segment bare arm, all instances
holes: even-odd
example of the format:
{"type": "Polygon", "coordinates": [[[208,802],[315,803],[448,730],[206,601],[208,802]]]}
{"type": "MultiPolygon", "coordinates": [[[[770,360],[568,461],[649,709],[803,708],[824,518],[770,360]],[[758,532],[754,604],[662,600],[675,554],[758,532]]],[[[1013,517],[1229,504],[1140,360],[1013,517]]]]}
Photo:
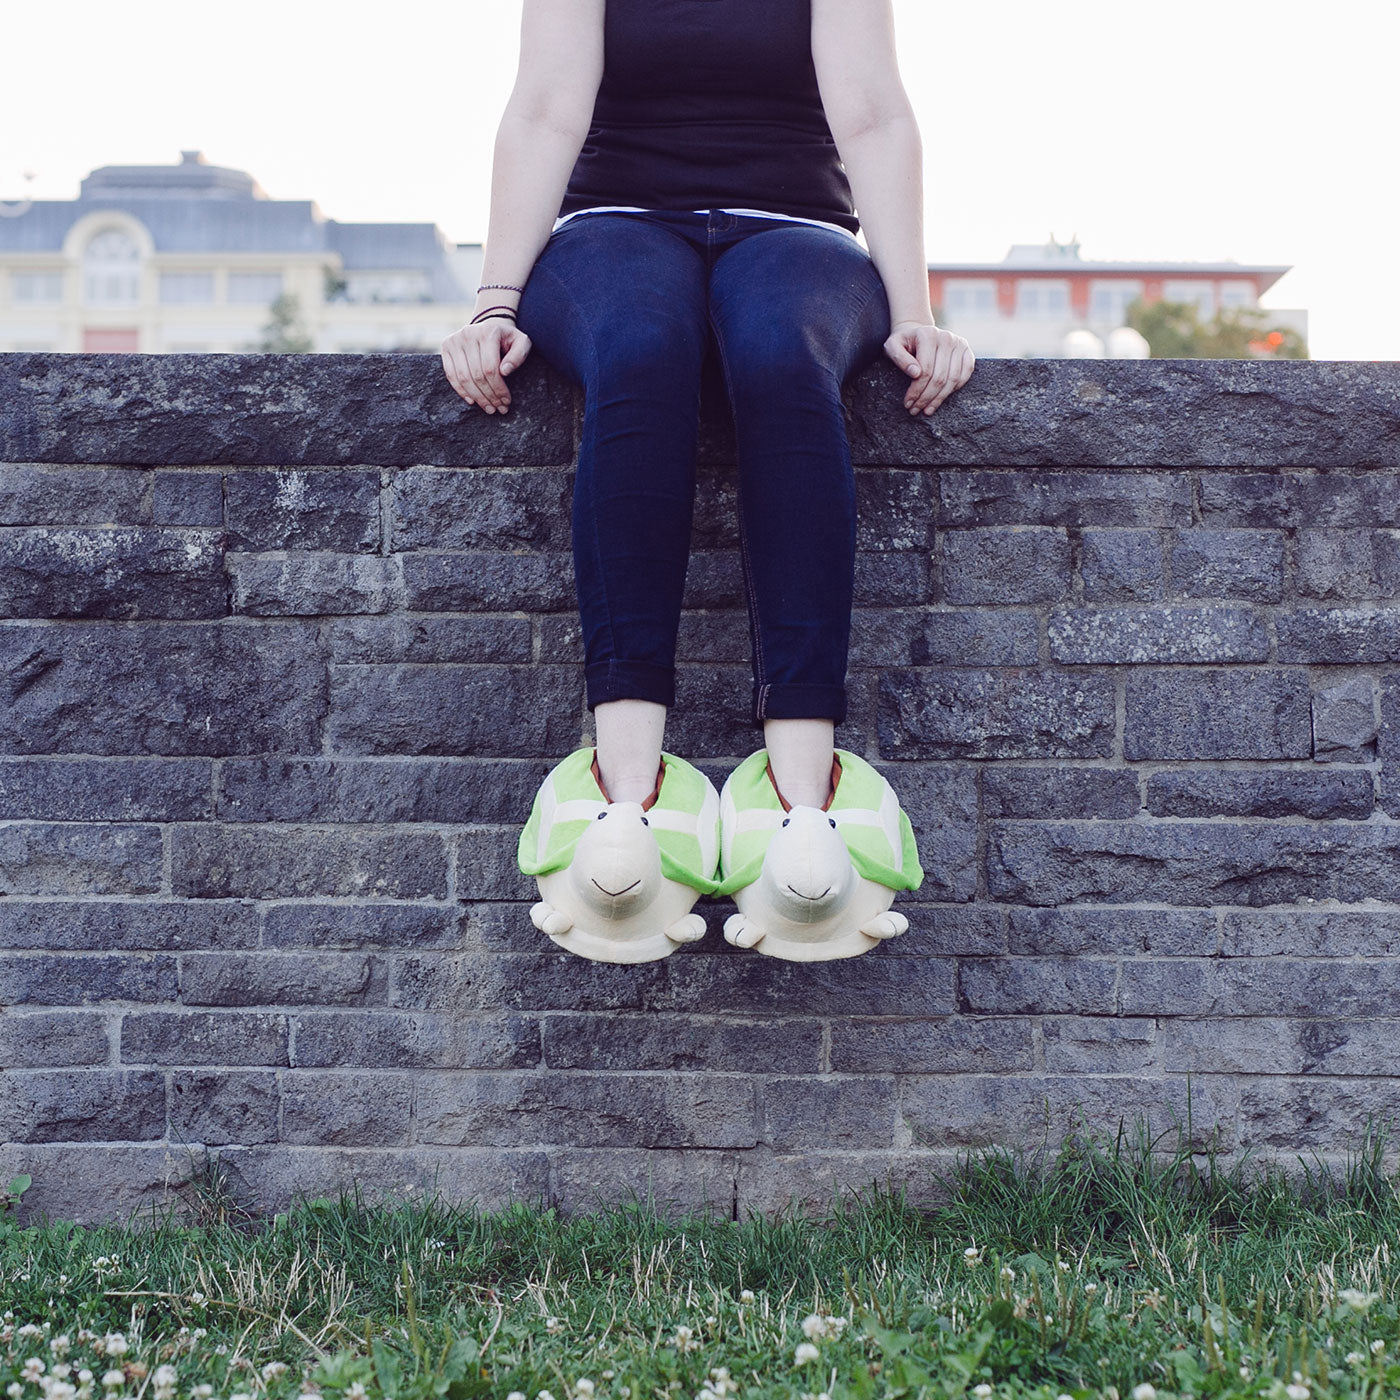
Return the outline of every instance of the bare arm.
{"type": "MultiPolygon", "coordinates": [[[[489,222],[481,282],[523,286],[550,235],[570,175],[588,131],[603,70],[603,0],[524,0],[517,78],[500,120],[494,144],[489,222]]],[[[444,370],[461,396],[489,411],[504,410],[510,401],[500,370],[502,344],[508,345],[510,368],[523,360],[530,344],[521,331],[502,338],[507,321],[495,319],[482,323],[495,334],[462,328],[443,342],[444,370]]],[[[494,306],[517,307],[522,294],[497,288],[478,292],[473,314],[494,306]]]]}
{"type": "Polygon", "coordinates": [[[885,348],[896,364],[915,376],[904,399],[912,412],[929,412],[972,373],[972,354],[965,340],[935,327],[930,300],[923,220],[922,140],[898,70],[891,0],[812,0],[812,51],[824,109],[851,186],[852,194],[872,259],[887,289],[893,334],[885,348]]]}

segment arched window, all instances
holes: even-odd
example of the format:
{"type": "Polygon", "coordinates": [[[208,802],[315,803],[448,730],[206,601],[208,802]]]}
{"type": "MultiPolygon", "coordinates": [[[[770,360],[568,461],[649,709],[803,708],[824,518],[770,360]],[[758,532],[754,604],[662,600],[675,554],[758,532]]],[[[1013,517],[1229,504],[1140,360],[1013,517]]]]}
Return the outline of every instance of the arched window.
{"type": "Polygon", "coordinates": [[[87,243],[83,256],[83,295],[85,303],[91,305],[131,305],[139,302],[141,253],[138,245],[128,233],[119,228],[109,227],[98,232],[87,243]]]}

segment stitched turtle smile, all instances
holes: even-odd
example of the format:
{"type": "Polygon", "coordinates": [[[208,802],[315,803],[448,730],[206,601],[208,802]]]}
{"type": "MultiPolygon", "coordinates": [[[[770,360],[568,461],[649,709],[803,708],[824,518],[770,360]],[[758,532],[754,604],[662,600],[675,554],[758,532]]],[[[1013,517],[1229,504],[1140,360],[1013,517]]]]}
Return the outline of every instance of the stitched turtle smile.
{"type": "Polygon", "coordinates": [[[794,887],[789,884],[787,888],[800,898],[814,901],[823,898],[829,891],[831,886],[826,887],[820,894],[812,895],[797,891],[794,887]]]}
{"type": "Polygon", "coordinates": [[[604,893],[612,897],[617,897],[633,888],[642,882],[639,878],[623,889],[618,891],[612,891],[601,885],[595,878],[591,881],[604,893]]]}

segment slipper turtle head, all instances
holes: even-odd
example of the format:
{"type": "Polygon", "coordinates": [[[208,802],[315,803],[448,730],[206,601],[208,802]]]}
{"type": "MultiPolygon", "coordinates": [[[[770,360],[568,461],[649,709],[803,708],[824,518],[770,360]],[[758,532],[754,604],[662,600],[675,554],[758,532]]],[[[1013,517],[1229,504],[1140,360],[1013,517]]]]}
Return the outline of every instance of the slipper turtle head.
{"type": "Polygon", "coordinates": [[[771,835],[759,879],[769,902],[783,915],[794,922],[803,923],[825,919],[842,904],[854,886],[856,876],[846,844],[838,832],[833,818],[817,807],[793,805],[771,835]]]}
{"type": "Polygon", "coordinates": [[[639,912],[656,899],[663,880],[659,850],[642,807],[638,802],[616,802],[603,806],[579,837],[569,869],[570,882],[580,900],[606,918],[623,918],[639,912]]]}

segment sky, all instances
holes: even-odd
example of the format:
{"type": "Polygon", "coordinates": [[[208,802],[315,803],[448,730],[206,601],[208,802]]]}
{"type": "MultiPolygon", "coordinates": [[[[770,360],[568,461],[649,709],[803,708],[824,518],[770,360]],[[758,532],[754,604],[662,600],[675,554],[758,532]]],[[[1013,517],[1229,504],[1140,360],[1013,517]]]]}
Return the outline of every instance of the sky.
{"type": "MultiPolygon", "coordinates": [[[[1221,260],[1291,265],[1263,305],[1308,308],[1313,358],[1400,360],[1400,280],[1395,263],[1400,206],[1393,173],[1396,125],[1394,62],[1400,47],[1400,7],[1389,0],[1171,0],[973,0],[892,0],[901,75],[923,134],[926,251],[930,260],[999,261],[1011,244],[1077,237],[1083,258],[1221,260]]],[[[0,17],[0,198],[75,198],[81,178],[99,164],[174,164],[182,149],[201,149],[210,163],[247,170],[272,198],[314,200],[325,215],[342,221],[434,221],[455,242],[486,241],[493,137],[517,69],[522,0],[401,1],[383,11],[284,0],[245,0],[240,6],[149,0],[130,6],[9,0],[0,17]]]]}

